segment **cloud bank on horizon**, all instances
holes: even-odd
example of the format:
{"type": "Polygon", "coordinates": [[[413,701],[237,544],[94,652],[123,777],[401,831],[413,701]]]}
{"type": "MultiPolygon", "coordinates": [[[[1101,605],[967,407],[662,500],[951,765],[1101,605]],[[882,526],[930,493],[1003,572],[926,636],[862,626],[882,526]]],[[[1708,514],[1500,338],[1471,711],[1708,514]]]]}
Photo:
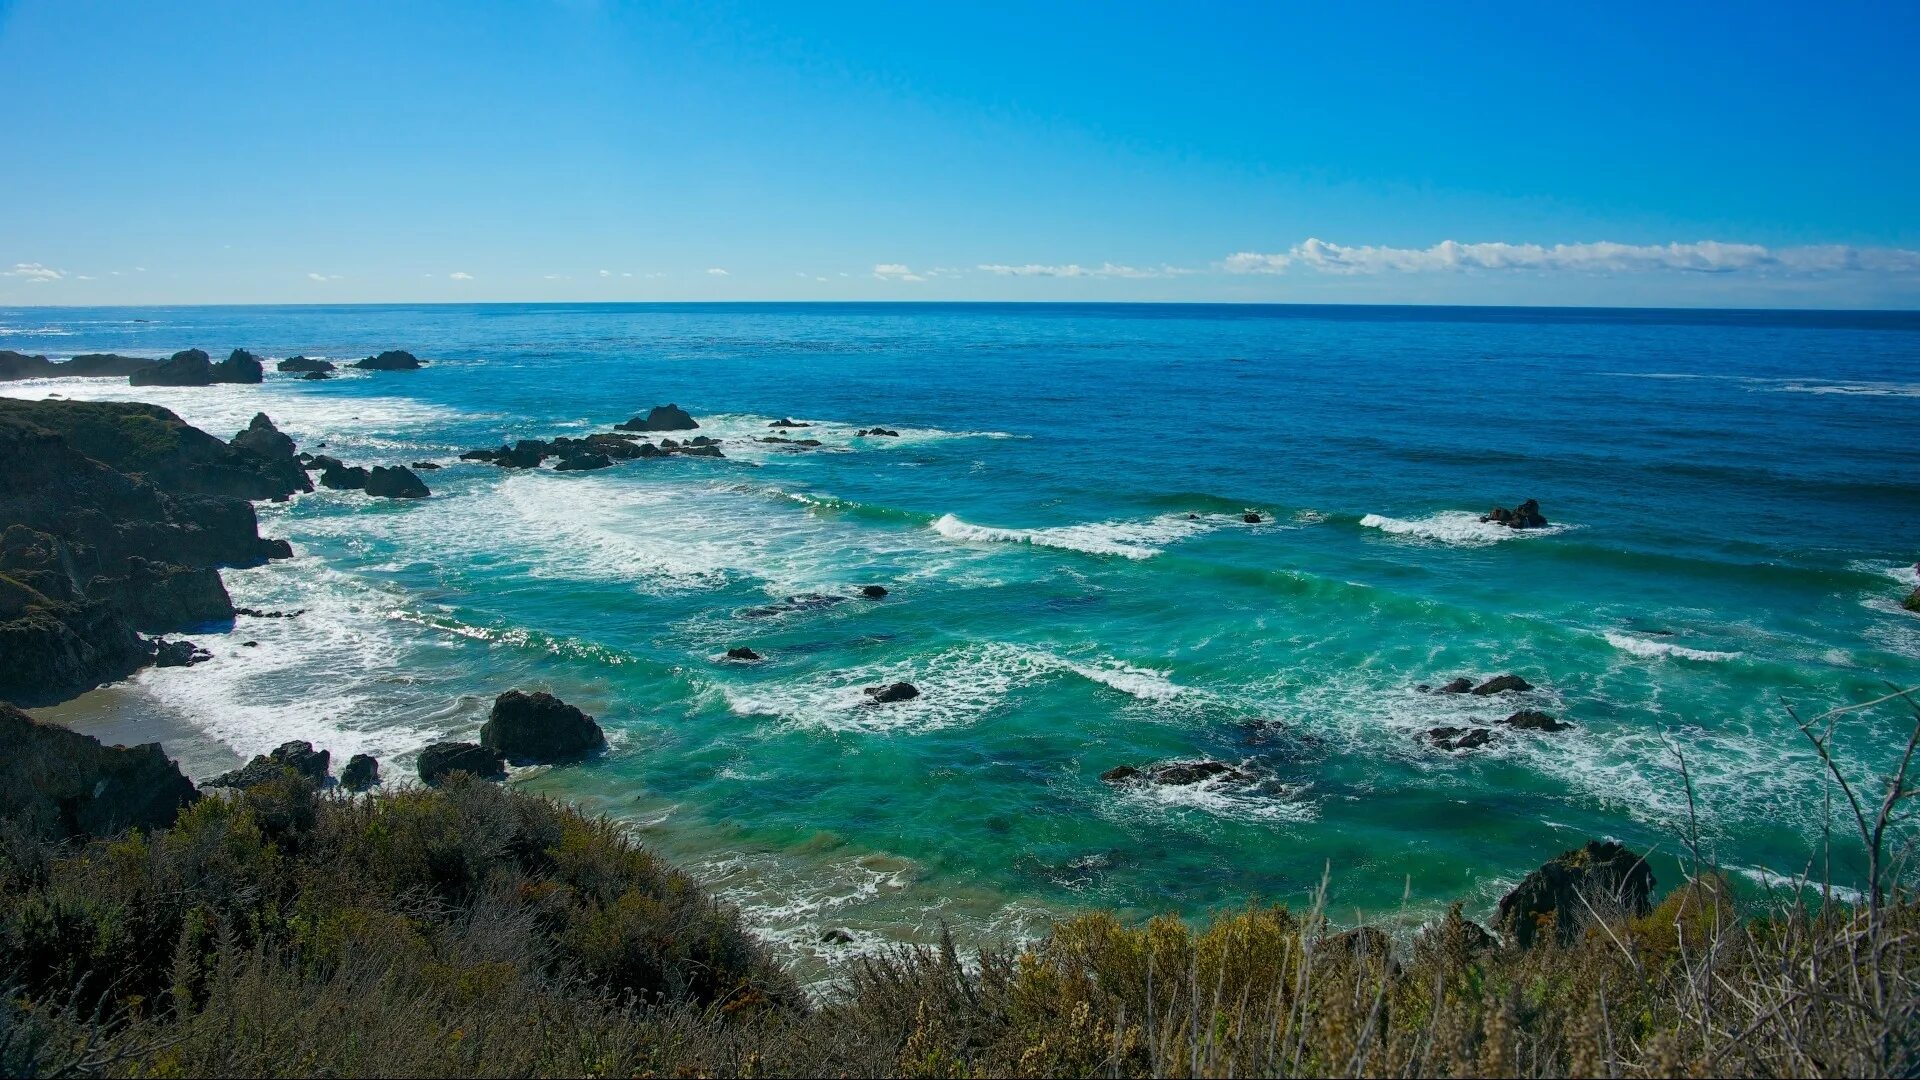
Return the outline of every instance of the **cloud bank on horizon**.
{"type": "Polygon", "coordinates": [[[1750,272],[1796,274],[1865,273],[1895,275],[1920,275],[1920,251],[1895,248],[1860,248],[1844,245],[1813,245],[1773,249],[1758,244],[1709,241],[1647,245],[1599,242],[1548,245],[1499,242],[1464,243],[1449,240],[1424,248],[1343,245],[1310,238],[1279,254],[1240,251],[1223,260],[1222,268],[1234,274],[1279,274],[1294,268],[1341,275],[1485,271],[1535,271],[1597,273],[1674,272],[1720,274],[1750,272]]]}

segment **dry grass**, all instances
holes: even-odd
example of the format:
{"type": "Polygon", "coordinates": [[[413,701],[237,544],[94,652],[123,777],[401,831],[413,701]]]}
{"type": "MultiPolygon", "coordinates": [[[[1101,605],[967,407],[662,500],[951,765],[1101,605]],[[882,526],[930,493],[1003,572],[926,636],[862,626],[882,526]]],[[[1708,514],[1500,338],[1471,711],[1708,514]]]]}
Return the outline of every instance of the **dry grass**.
{"type": "MultiPolygon", "coordinates": [[[[290,782],[195,806],[173,830],[58,851],[0,831],[0,937],[12,989],[0,1014],[0,1075],[366,1075],[1443,1076],[1912,1075],[1920,1071],[1920,911],[1886,849],[1906,801],[1905,766],[1869,799],[1829,760],[1842,814],[1853,817],[1869,874],[1857,908],[1804,883],[1743,909],[1721,876],[1703,863],[1646,914],[1590,909],[1578,934],[1523,949],[1499,943],[1455,909],[1407,940],[1331,926],[1322,909],[1257,908],[1222,914],[1199,928],[1170,917],[1131,927],[1104,913],[1072,918],[1032,945],[962,960],[953,949],[905,950],[855,963],[830,1000],[808,1003],[727,911],[602,822],[482,783],[358,800],[324,797],[290,782]]],[[[1823,761],[1835,713],[1803,725],[1823,761]]]]}

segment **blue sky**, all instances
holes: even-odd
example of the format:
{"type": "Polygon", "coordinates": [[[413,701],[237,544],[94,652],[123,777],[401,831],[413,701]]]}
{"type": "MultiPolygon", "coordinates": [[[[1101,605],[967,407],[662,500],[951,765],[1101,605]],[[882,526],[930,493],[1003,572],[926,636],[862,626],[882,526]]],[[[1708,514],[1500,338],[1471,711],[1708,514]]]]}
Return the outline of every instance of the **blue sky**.
{"type": "Polygon", "coordinates": [[[1920,307],[1920,5],[1296,5],[535,3],[94,4],[75,0],[0,0],[0,146],[0,304],[533,300],[872,299],[1124,300],[1920,307]]]}

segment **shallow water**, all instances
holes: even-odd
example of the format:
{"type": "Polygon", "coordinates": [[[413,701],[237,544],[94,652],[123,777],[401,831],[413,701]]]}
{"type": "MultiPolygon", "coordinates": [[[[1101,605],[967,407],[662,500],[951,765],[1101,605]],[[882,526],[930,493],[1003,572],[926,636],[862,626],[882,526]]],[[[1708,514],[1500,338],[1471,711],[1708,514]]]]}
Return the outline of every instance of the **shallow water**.
{"type": "MultiPolygon", "coordinates": [[[[405,504],[325,491],[262,510],[263,531],[293,540],[299,559],[226,575],[237,604],[308,612],[196,636],[218,659],[94,696],[117,737],[140,708],[243,756],[295,737],[396,763],[439,736],[471,737],[499,689],[543,685],[601,718],[614,747],[602,761],[517,779],[632,819],[798,955],[827,956],[820,929],[850,927],[861,947],[940,931],[1022,933],[1076,906],[1195,913],[1256,898],[1295,901],[1330,871],[1339,911],[1425,910],[1458,896],[1483,909],[1541,858],[1596,834],[1672,852],[1686,802],[1669,745],[1687,755],[1708,843],[1727,866],[1802,872],[1820,835],[1821,777],[1782,705],[1810,714],[1920,682],[1920,617],[1904,612],[1920,515],[1920,318],[1913,315],[998,305],[509,306],[0,310],[0,349],[161,354],[189,346],[347,359],[402,346],[432,361],[424,371],[200,389],[140,388],[89,380],[0,384],[0,394],[153,400],[224,436],[262,410],[302,443],[362,465],[438,460],[431,500],[405,504]],[[729,458],[638,462],[592,473],[515,473],[453,460],[464,448],[599,429],[668,400],[691,409],[729,458]],[[1099,782],[1106,768],[1204,755],[1248,763],[1262,784],[1128,790],[1099,782]],[[1425,727],[1497,720],[1525,704],[1575,722],[1565,734],[1510,733],[1482,752],[1449,756],[1414,741],[1425,727]],[[1418,693],[1416,685],[1512,671],[1540,689],[1496,700],[1418,693]],[[1538,497],[1554,527],[1520,534],[1477,522],[1486,507],[1538,497]],[[793,594],[848,595],[867,582],[893,590],[887,599],[758,611],[793,594]],[[812,422],[813,451],[750,442],[781,416],[812,422]],[[885,708],[864,705],[861,686],[909,678],[924,696],[885,708]],[[720,660],[739,643],[767,656],[755,665],[720,660]]],[[[1849,715],[1836,738],[1862,775],[1891,763],[1908,730],[1892,709],[1849,715]]]]}

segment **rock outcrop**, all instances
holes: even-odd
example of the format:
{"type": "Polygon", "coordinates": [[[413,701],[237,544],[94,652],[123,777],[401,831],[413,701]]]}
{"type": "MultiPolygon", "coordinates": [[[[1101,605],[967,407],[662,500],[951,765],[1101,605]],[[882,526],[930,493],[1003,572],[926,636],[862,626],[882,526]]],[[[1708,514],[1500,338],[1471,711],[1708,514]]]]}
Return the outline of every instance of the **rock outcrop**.
{"type": "Polygon", "coordinates": [[[1524,692],[1534,690],[1533,686],[1517,675],[1502,674],[1472,688],[1470,693],[1477,696],[1487,696],[1508,692],[1524,692]]]}
{"type": "Polygon", "coordinates": [[[188,640],[157,640],[153,642],[154,654],[153,665],[158,668],[175,667],[186,667],[212,660],[212,655],[196,643],[188,640]]]}
{"type": "Polygon", "coordinates": [[[168,359],[153,366],[133,372],[129,377],[129,384],[135,386],[182,386],[199,387],[211,385],[214,381],[212,365],[209,355],[201,349],[190,349],[177,352],[168,359]]]}
{"type": "Polygon", "coordinates": [[[34,378],[86,377],[127,377],[157,365],[157,361],[109,354],[82,354],[64,362],[51,361],[44,355],[28,355],[10,350],[0,350],[0,382],[34,378]]]}
{"type": "Polygon", "coordinates": [[[113,835],[129,828],[154,829],[170,827],[179,812],[199,797],[192,784],[156,743],[130,747],[102,745],[97,739],[36,720],[11,705],[0,703],[0,815],[32,834],[50,840],[113,835]]]}
{"type": "Polygon", "coordinates": [[[1596,913],[1603,918],[1619,914],[1644,915],[1650,910],[1649,897],[1656,881],[1644,857],[1613,841],[1590,841],[1583,847],[1563,853],[1531,873],[1498,903],[1500,929],[1522,948],[1530,947],[1545,934],[1555,934],[1561,943],[1569,943],[1596,913]]]}
{"type": "Polygon", "coordinates": [[[874,600],[883,599],[888,595],[888,591],[885,587],[874,584],[862,586],[860,593],[864,598],[874,600]]]}
{"type": "Polygon", "coordinates": [[[386,371],[405,370],[416,370],[424,365],[412,353],[402,350],[389,350],[356,362],[351,366],[360,369],[386,371]]]}
{"type": "Polygon", "coordinates": [[[381,782],[378,759],[361,752],[352,756],[339,775],[340,786],[347,791],[356,792],[366,791],[381,782]]]}
{"type": "Polygon", "coordinates": [[[135,632],[166,633],[229,620],[235,614],[215,568],[252,565],[291,554],[285,542],[262,539],[251,503],[224,494],[235,489],[265,497],[287,486],[258,456],[186,426],[164,409],[135,404],[0,401],[0,607],[0,698],[33,704],[50,703],[127,675],[151,659],[153,650],[135,632]]]}
{"type": "Polygon", "coordinates": [[[905,681],[867,687],[862,691],[869,699],[869,704],[880,704],[895,703],[914,699],[920,696],[920,691],[912,684],[905,681]]]}
{"type": "Polygon", "coordinates": [[[331,373],[336,367],[331,361],[296,356],[280,361],[277,365],[277,370],[284,373],[331,373]]]}
{"type": "Polygon", "coordinates": [[[267,755],[257,755],[246,765],[207,781],[202,787],[241,789],[288,776],[296,776],[316,785],[325,784],[331,757],[329,750],[316,750],[308,741],[296,740],[284,743],[267,755]]]}
{"type": "Polygon", "coordinates": [[[217,383],[248,384],[262,383],[264,366],[257,356],[243,349],[234,349],[227,359],[211,366],[212,382],[217,383]]]}
{"type": "Polygon", "coordinates": [[[402,499],[427,498],[431,493],[427,486],[414,472],[404,466],[382,467],[376,466],[367,475],[364,486],[368,496],[402,499]]]}
{"type": "Polygon", "coordinates": [[[1439,750],[1452,751],[1477,749],[1491,742],[1495,733],[1484,727],[1463,727],[1443,726],[1430,729],[1422,736],[1432,745],[1439,750]]]}
{"type": "Polygon", "coordinates": [[[455,773],[465,772],[481,779],[498,780],[505,778],[505,756],[498,752],[473,743],[451,741],[433,744],[422,751],[418,763],[419,777],[430,786],[437,786],[455,773]]]}
{"type": "Polygon", "coordinates": [[[728,649],[725,655],[727,660],[733,661],[752,662],[761,660],[762,656],[750,647],[742,646],[736,646],[728,649]]]}
{"type": "Polygon", "coordinates": [[[653,407],[645,417],[637,416],[615,426],[618,430],[642,432],[651,431],[671,431],[694,430],[699,426],[692,416],[675,404],[653,407]]]}
{"type": "Polygon", "coordinates": [[[1520,710],[1499,722],[1504,725],[1517,730],[1530,730],[1548,732],[1558,732],[1571,729],[1573,725],[1561,721],[1549,714],[1538,710],[1520,710]]]}
{"type": "Polygon", "coordinates": [[[282,489],[270,497],[312,490],[312,484],[296,455],[296,445],[293,439],[280,431],[265,413],[256,413],[247,429],[236,434],[229,445],[257,460],[259,469],[282,489]]]}
{"type": "Polygon", "coordinates": [[[1540,528],[1548,525],[1548,521],[1541,515],[1538,500],[1528,499],[1512,510],[1496,506],[1486,514],[1480,517],[1480,522],[1497,524],[1516,529],[1540,528]]]}
{"type": "Polygon", "coordinates": [[[480,746],[499,753],[514,764],[556,763],[579,760],[606,748],[605,735],[592,717],[545,692],[526,693],[513,689],[498,696],[480,735],[480,746]]]}

